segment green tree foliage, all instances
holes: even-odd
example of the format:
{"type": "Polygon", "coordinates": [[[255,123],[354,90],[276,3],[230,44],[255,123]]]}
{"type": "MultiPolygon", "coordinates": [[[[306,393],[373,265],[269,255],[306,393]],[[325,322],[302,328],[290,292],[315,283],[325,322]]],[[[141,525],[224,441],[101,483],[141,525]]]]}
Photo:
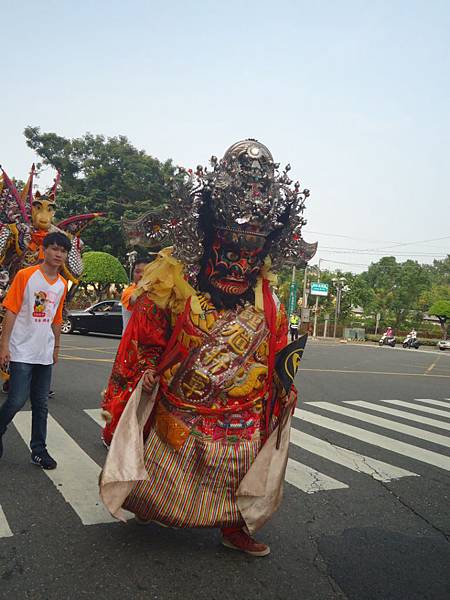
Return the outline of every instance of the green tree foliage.
{"type": "Polygon", "coordinates": [[[128,276],[123,266],[117,258],[105,252],[94,251],[84,252],[83,259],[84,266],[83,273],[79,286],[86,294],[89,286],[95,290],[95,300],[100,300],[106,295],[112,284],[121,285],[126,285],[128,282],[128,276]]]}
{"type": "MultiPolygon", "coordinates": [[[[405,326],[419,326],[425,313],[431,314],[429,310],[432,304],[440,300],[450,301],[450,256],[442,260],[435,260],[432,265],[421,265],[415,261],[409,260],[399,264],[394,257],[384,257],[377,262],[370,265],[367,271],[356,275],[348,272],[321,270],[320,280],[324,283],[328,283],[330,292],[328,297],[318,297],[319,322],[327,312],[333,317],[335,307],[336,291],[332,279],[345,278],[344,291],[342,295],[340,320],[346,324],[355,320],[354,311],[355,307],[362,307],[364,312],[364,320],[366,324],[374,325],[376,313],[381,313],[381,326],[392,325],[396,327],[405,326]]],[[[292,269],[285,266],[279,274],[278,294],[283,302],[287,303],[292,269]]],[[[302,294],[304,271],[298,270],[296,276],[300,298],[302,294]]],[[[308,282],[317,281],[317,274],[314,267],[309,267],[308,282]]],[[[315,297],[310,295],[308,304],[310,308],[315,305],[315,297]]]]}
{"type": "Polygon", "coordinates": [[[444,339],[447,339],[447,323],[450,319],[450,300],[438,300],[432,304],[429,310],[429,314],[437,317],[441,326],[442,331],[444,339]]]}
{"type": "Polygon", "coordinates": [[[49,165],[61,173],[61,192],[58,197],[58,208],[57,217],[63,218],[71,215],[89,212],[105,212],[105,218],[97,219],[84,230],[83,239],[88,249],[105,251],[114,255],[123,261],[127,250],[122,233],[121,217],[135,218],[152,209],[161,207],[167,198],[169,182],[174,170],[171,161],[162,162],[133,147],[125,136],[106,138],[101,135],[93,135],[89,133],[80,138],[68,139],[53,133],[42,133],[38,127],[27,127],[24,132],[27,143],[41,158],[44,165],[49,165]]]}
{"type": "Polygon", "coordinates": [[[370,292],[362,299],[361,304],[366,312],[380,313],[382,317],[382,322],[393,318],[393,324],[397,327],[403,322],[410,311],[417,311],[419,307],[419,299],[421,295],[430,285],[430,277],[425,268],[415,261],[409,260],[399,264],[394,257],[384,257],[376,263],[371,264],[368,270],[360,276],[365,281],[370,292]]]}

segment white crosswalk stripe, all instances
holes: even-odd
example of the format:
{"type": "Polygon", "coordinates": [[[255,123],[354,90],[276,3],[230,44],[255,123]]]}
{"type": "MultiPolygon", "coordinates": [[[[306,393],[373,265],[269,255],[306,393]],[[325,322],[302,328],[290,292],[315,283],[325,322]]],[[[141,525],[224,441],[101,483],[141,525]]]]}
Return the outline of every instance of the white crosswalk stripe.
{"type": "Polygon", "coordinates": [[[429,404],[437,406],[441,406],[446,408],[450,411],[450,402],[446,402],[432,399],[417,399],[414,401],[429,404]]]}
{"type": "Polygon", "coordinates": [[[403,418],[409,420],[421,423],[423,425],[428,425],[433,427],[450,431],[450,423],[426,417],[422,415],[417,415],[410,412],[398,410],[393,408],[383,406],[373,403],[362,401],[345,401],[345,404],[347,404],[369,409],[373,411],[403,418]]]}
{"type": "Polygon", "coordinates": [[[340,489],[348,488],[349,486],[312,468],[289,458],[288,460],[285,479],[288,483],[301,490],[309,494],[310,494],[320,491],[340,489]]]}
{"type": "Polygon", "coordinates": [[[418,476],[417,474],[358,453],[335,445],[295,429],[291,428],[291,443],[308,451],[331,461],[358,472],[370,475],[375,479],[381,481],[389,481],[403,477],[410,476],[418,476]]]}
{"type": "Polygon", "coordinates": [[[85,409],[84,412],[92,418],[99,426],[103,427],[105,422],[104,421],[101,416],[101,409],[85,409]]]}
{"type": "Polygon", "coordinates": [[[396,405],[400,407],[410,408],[420,412],[424,412],[444,417],[450,420],[450,413],[445,411],[425,406],[422,404],[420,405],[400,400],[383,399],[381,402],[396,405]]]}
{"type": "MultiPolygon", "coordinates": [[[[56,487],[80,518],[83,524],[88,525],[117,521],[109,513],[101,502],[98,491],[98,479],[101,469],[64,430],[50,414],[48,420],[48,439],[51,440],[52,454],[58,463],[57,469],[44,471],[56,487]]],[[[25,442],[29,440],[31,424],[31,412],[24,411],[17,414],[14,420],[14,425],[25,442]]]]}
{"type": "Polygon", "coordinates": [[[13,534],[10,528],[7,520],[1,505],[0,506],[0,538],[9,537],[13,536],[13,534]]]}
{"type": "Polygon", "coordinates": [[[421,429],[376,416],[339,405],[326,402],[316,402],[314,403],[307,403],[310,405],[354,419],[380,426],[380,427],[401,433],[443,446],[450,447],[450,437],[434,433],[421,429]]]}
{"type": "Polygon", "coordinates": [[[334,420],[302,409],[295,409],[295,416],[303,421],[338,432],[343,435],[353,438],[371,445],[380,447],[393,452],[445,470],[450,471],[450,457],[403,442],[380,434],[339,421],[334,420]]]}
{"type": "MultiPolygon", "coordinates": [[[[335,404],[327,402],[310,402],[295,411],[295,417],[291,433],[291,443],[305,452],[302,457],[302,463],[289,457],[286,474],[286,482],[304,493],[311,494],[328,491],[348,489],[349,485],[344,474],[341,481],[308,465],[308,457],[316,456],[331,466],[322,468],[326,471],[336,465],[376,480],[385,482],[406,477],[420,477],[417,473],[377,459],[333,443],[324,438],[323,430],[330,430],[346,440],[355,440],[391,453],[395,463],[395,455],[400,455],[409,459],[450,471],[450,456],[421,447],[428,443],[450,447],[450,437],[427,430],[427,426],[444,431],[450,431],[450,400],[417,399],[411,402],[396,400],[383,400],[376,403],[356,400],[335,404]],[[383,433],[376,432],[377,428],[421,439],[420,446],[398,440],[383,433]],[[300,430],[303,422],[317,427],[313,435],[300,430]],[[361,427],[347,423],[349,418],[362,423],[361,427]],[[420,428],[405,424],[405,420],[421,424],[420,428]],[[320,411],[332,412],[336,418],[321,415],[320,411]],[[425,417],[424,412],[440,418],[425,417]],[[393,419],[402,418],[402,422],[393,419]],[[374,412],[384,416],[376,416],[374,412]],[[442,409],[448,407],[448,412],[442,409]]],[[[114,518],[104,508],[99,498],[97,484],[100,468],[53,417],[49,415],[48,426],[48,436],[53,454],[58,463],[58,469],[44,472],[84,525],[115,522],[114,518]]],[[[14,425],[26,444],[29,439],[31,423],[31,412],[24,411],[15,416],[14,425]]],[[[0,509],[0,538],[13,537],[13,532],[5,514],[5,501],[0,509]]],[[[85,409],[85,414],[101,428],[104,424],[100,409],[85,409]]]]}

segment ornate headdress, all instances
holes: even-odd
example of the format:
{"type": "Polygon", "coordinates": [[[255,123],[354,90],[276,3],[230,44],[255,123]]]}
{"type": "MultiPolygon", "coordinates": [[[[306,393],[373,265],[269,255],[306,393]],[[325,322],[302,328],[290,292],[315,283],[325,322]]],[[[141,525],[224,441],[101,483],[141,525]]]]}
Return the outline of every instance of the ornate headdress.
{"type": "MultiPolygon", "coordinates": [[[[51,187],[47,189],[45,193],[36,192],[33,196],[33,182],[35,174],[35,165],[33,164],[27,181],[22,191],[19,193],[14,183],[8,176],[6,172],[0,167],[2,172],[0,176],[0,226],[14,223],[20,230],[24,229],[32,223],[32,205],[34,200],[45,200],[55,205],[60,178],[60,173],[58,172],[51,187]]],[[[76,215],[63,220],[54,226],[74,236],[78,236],[84,228],[95,218],[103,215],[103,213],[87,213],[89,214],[76,215]]]]}
{"type": "Polygon", "coordinates": [[[316,252],[317,244],[307,244],[301,237],[301,228],[306,222],[303,217],[304,203],[310,192],[305,189],[300,192],[300,184],[289,179],[290,164],[281,172],[267,147],[254,139],[248,139],[236,143],[229,148],[222,159],[211,158],[211,170],[198,166],[195,172],[179,168],[173,179],[173,187],[169,201],[162,212],[150,212],[136,220],[124,220],[124,227],[131,244],[153,246],[157,244],[169,243],[174,246],[174,255],[187,265],[189,275],[198,272],[199,261],[204,251],[203,242],[204,233],[200,226],[200,215],[206,203],[212,221],[211,226],[216,229],[273,238],[276,243],[272,245],[269,254],[276,267],[290,262],[295,264],[307,262],[316,252]]]}

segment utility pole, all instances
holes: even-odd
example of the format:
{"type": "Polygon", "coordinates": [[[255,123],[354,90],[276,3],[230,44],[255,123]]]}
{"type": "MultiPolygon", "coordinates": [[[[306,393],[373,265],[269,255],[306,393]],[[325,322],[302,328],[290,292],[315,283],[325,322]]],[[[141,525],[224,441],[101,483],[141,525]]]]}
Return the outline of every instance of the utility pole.
{"type": "Polygon", "coordinates": [[[336,338],[337,323],[340,312],[341,298],[342,288],[345,282],[345,278],[339,278],[332,280],[335,285],[336,289],[336,301],[335,312],[334,329],[333,338],[336,338]]]}
{"type": "Polygon", "coordinates": [[[303,295],[302,308],[307,308],[307,279],[308,267],[306,264],[305,269],[304,279],[303,286],[303,295]]]}
{"type": "MultiPolygon", "coordinates": [[[[317,326],[318,308],[319,296],[316,296],[315,309],[314,319],[313,330],[313,337],[316,337],[317,330],[317,326]]],[[[321,273],[320,268],[320,264],[322,259],[319,259],[318,266],[318,283],[320,283],[320,277],[321,273]]]]}

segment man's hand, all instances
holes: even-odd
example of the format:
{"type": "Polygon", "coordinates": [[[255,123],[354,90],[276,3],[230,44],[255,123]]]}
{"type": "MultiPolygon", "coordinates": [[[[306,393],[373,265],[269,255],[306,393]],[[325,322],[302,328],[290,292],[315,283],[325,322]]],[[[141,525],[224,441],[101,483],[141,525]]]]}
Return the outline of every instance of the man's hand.
{"type": "Polygon", "coordinates": [[[10,361],[10,354],[8,346],[3,345],[5,344],[0,344],[0,365],[4,367],[5,368],[7,367],[10,361]]]}
{"type": "Polygon", "coordinates": [[[53,357],[53,364],[56,364],[58,361],[59,351],[59,347],[54,346],[53,357]]]}
{"type": "Polygon", "coordinates": [[[151,393],[152,392],[154,387],[158,380],[158,376],[156,375],[154,370],[149,369],[144,372],[144,374],[142,380],[142,386],[145,391],[149,393],[151,393]]]}

